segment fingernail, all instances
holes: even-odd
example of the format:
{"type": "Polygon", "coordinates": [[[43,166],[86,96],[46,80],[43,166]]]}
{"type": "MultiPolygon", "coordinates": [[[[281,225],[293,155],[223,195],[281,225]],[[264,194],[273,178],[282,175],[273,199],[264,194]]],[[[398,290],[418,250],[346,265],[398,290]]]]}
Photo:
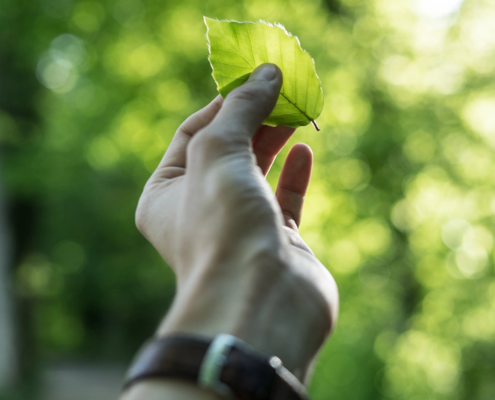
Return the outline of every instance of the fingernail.
{"type": "Polygon", "coordinates": [[[266,63],[261,65],[255,69],[251,75],[251,78],[254,78],[259,80],[263,80],[270,81],[276,78],[277,76],[277,69],[275,65],[273,64],[266,63]]]}

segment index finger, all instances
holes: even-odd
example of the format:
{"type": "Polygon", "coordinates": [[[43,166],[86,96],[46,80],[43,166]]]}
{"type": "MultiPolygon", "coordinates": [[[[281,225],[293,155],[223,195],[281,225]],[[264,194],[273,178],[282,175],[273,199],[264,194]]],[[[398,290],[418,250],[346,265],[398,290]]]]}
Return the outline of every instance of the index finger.
{"type": "Polygon", "coordinates": [[[222,106],[223,99],[219,94],[215,99],[202,109],[193,114],[182,123],[176,132],[161,161],[157,168],[157,172],[169,167],[182,169],[186,167],[186,161],[187,147],[192,137],[201,129],[208,125],[216,115],[222,106]]]}

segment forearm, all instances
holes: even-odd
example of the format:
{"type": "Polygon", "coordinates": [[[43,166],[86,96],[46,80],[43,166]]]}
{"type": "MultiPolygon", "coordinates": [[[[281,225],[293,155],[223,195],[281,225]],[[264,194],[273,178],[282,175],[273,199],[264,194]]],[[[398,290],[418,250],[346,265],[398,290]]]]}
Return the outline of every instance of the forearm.
{"type": "Polygon", "coordinates": [[[204,390],[198,387],[192,382],[164,379],[158,380],[150,380],[138,382],[121,396],[121,400],[164,400],[168,399],[172,400],[189,400],[193,399],[198,400],[221,400],[220,396],[210,391],[204,390]]]}

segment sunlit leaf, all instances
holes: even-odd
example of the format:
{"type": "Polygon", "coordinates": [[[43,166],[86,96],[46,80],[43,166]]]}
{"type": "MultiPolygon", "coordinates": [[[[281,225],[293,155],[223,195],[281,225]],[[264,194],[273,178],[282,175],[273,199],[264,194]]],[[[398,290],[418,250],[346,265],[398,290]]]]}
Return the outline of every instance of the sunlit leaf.
{"type": "Polygon", "coordinates": [[[283,26],[263,22],[255,23],[251,22],[219,21],[205,17],[210,54],[209,58],[218,90],[224,97],[231,91],[245,82],[256,67],[266,62],[275,64],[282,70],[284,79],[282,88],[274,110],[264,122],[270,125],[285,125],[295,127],[307,125],[315,120],[321,113],[323,106],[323,94],[319,78],[316,73],[314,61],[308,53],[302,49],[298,39],[287,32],[283,26]]]}

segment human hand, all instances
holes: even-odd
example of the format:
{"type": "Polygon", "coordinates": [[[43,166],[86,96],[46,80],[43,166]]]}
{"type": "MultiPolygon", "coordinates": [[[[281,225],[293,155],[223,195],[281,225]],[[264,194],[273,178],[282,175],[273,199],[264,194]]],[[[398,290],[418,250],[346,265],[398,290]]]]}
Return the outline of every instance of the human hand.
{"type": "Polygon", "coordinates": [[[202,110],[188,118],[180,127],[160,164],[147,183],[139,203],[136,215],[136,225],[176,272],[178,284],[176,300],[158,333],[193,332],[211,336],[221,333],[229,333],[242,339],[268,355],[277,355],[296,376],[304,378],[313,359],[334,325],[337,316],[338,294],[334,280],[300,237],[298,231],[305,192],[308,186],[312,167],[312,153],[308,146],[299,143],[292,148],[284,165],[275,196],[264,179],[277,155],[295,129],[284,127],[269,127],[260,125],[274,107],[281,87],[282,77],[279,69],[269,64],[258,68],[246,83],[232,92],[224,101],[219,97],[202,110]]]}

